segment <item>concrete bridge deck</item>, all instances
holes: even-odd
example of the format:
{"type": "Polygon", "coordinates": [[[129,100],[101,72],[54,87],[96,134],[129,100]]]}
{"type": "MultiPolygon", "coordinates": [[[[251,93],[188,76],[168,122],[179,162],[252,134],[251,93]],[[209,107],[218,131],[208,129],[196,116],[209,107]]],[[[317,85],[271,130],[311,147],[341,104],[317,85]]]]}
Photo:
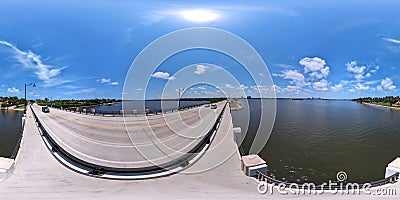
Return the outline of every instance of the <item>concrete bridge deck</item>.
{"type": "Polygon", "coordinates": [[[213,126],[223,108],[224,104],[221,102],[217,109],[211,109],[203,106],[198,108],[192,109],[160,115],[144,116],[108,117],[104,117],[89,115],[85,115],[53,109],[48,113],[41,112],[40,107],[36,105],[32,107],[42,125],[50,137],[64,150],[76,158],[96,166],[120,170],[129,169],[141,169],[171,162],[185,155],[200,143],[213,126]]]}

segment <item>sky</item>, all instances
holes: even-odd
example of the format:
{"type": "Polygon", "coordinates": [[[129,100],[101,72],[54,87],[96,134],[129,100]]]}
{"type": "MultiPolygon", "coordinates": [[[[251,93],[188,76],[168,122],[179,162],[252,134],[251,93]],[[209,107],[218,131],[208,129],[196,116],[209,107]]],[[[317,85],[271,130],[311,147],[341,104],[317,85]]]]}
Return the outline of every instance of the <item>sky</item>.
{"type": "Polygon", "coordinates": [[[167,98],[177,98],[180,81],[203,80],[183,89],[184,97],[211,97],[225,95],[236,97],[274,92],[279,97],[355,98],[369,96],[399,95],[400,83],[399,71],[400,61],[400,2],[395,0],[358,1],[352,0],[341,1],[335,0],[319,1],[315,0],[245,1],[195,1],[118,1],[92,0],[82,1],[0,0],[0,96],[24,96],[24,84],[35,83],[37,87],[28,86],[27,91],[28,99],[73,99],[112,98],[121,99],[124,92],[124,84],[131,65],[145,47],[166,34],[183,29],[198,27],[208,27],[224,30],[240,37],[255,49],[266,64],[269,74],[259,74],[266,77],[272,77],[273,82],[271,86],[256,84],[239,61],[221,52],[204,49],[192,49],[175,54],[168,58],[158,66],[144,66],[154,68],[146,89],[132,87],[132,91],[146,91],[147,98],[158,98],[163,95],[167,98]]]}

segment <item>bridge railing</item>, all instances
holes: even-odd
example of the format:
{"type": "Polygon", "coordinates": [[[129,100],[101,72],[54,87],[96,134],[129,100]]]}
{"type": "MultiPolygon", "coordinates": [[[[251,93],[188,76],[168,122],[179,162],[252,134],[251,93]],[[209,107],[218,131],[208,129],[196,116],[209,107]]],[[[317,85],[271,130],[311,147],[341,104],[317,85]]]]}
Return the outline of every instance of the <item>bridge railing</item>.
{"type": "MultiPolygon", "coordinates": [[[[259,181],[269,183],[267,184],[279,185],[283,185],[289,188],[293,187],[293,185],[297,185],[296,189],[297,188],[303,189],[307,189],[311,186],[308,184],[303,184],[284,182],[271,177],[259,171],[257,171],[256,176],[255,178],[259,181]]],[[[360,189],[368,187],[374,187],[381,186],[386,184],[393,183],[397,182],[399,179],[399,172],[396,173],[384,179],[368,183],[360,184],[351,184],[351,189],[359,187],[358,188],[360,189]]],[[[312,189],[319,190],[330,190],[334,189],[341,190],[347,190],[349,186],[345,183],[341,184],[329,185],[325,184],[321,185],[317,185],[312,189]]]]}
{"type": "Polygon", "coordinates": [[[106,110],[102,110],[96,109],[92,107],[87,107],[83,108],[79,107],[59,108],[55,108],[55,109],[64,110],[64,111],[77,113],[89,115],[106,116],[135,116],[156,115],[165,113],[169,113],[173,112],[186,110],[196,108],[210,103],[202,103],[200,104],[193,105],[187,106],[182,106],[178,109],[179,108],[158,109],[133,110],[118,110],[120,111],[112,110],[108,111],[106,110]]]}
{"type": "Polygon", "coordinates": [[[25,122],[21,123],[23,124],[21,131],[21,135],[18,140],[15,148],[14,149],[13,153],[12,153],[10,158],[13,159],[15,159],[17,156],[20,148],[23,135],[24,128],[25,126],[25,122]]]}

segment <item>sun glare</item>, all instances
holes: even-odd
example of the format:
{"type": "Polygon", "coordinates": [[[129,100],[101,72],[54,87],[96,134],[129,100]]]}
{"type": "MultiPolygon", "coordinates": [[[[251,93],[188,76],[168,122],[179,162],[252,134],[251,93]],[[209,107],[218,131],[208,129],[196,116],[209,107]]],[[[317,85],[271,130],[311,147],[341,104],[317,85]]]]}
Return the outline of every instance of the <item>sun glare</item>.
{"type": "Polygon", "coordinates": [[[197,22],[209,22],[213,21],[218,18],[219,14],[213,11],[205,10],[191,10],[187,11],[183,11],[181,14],[185,19],[190,21],[197,22]]]}

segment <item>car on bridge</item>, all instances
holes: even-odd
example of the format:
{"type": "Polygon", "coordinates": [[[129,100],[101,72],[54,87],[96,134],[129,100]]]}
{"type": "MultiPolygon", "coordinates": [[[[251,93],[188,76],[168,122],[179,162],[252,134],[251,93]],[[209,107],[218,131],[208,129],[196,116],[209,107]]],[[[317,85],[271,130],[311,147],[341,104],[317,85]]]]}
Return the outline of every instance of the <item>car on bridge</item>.
{"type": "Polygon", "coordinates": [[[45,107],[42,107],[42,112],[47,113],[51,112],[50,111],[50,110],[47,106],[43,106],[45,107]]]}

